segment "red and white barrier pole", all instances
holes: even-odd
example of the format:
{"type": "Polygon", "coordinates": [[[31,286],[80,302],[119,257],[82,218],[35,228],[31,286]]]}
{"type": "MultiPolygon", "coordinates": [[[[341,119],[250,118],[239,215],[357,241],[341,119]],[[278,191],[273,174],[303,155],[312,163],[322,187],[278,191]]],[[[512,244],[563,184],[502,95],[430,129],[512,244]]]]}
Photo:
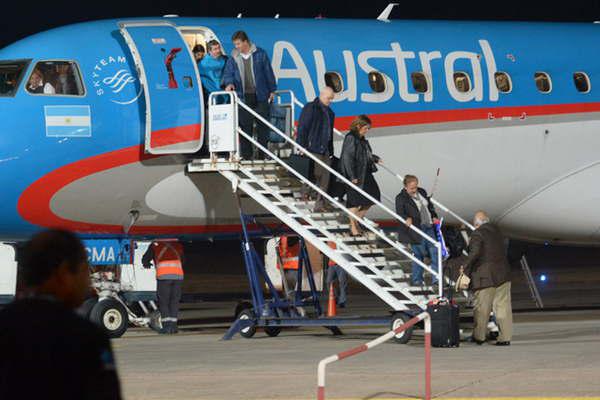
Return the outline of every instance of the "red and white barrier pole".
{"type": "Polygon", "coordinates": [[[431,323],[429,313],[423,312],[397,328],[373,340],[362,345],[340,353],[328,357],[321,360],[318,365],[318,383],[317,400],[325,400],[325,386],[326,366],[331,363],[345,359],[366,351],[393,338],[397,334],[424,320],[425,327],[425,400],[431,400],[431,323]]]}
{"type": "Polygon", "coordinates": [[[425,345],[424,343],[425,351],[425,400],[431,400],[432,389],[431,388],[431,378],[432,380],[431,371],[431,319],[429,314],[425,311],[426,316],[424,319],[424,335],[425,345]]]}

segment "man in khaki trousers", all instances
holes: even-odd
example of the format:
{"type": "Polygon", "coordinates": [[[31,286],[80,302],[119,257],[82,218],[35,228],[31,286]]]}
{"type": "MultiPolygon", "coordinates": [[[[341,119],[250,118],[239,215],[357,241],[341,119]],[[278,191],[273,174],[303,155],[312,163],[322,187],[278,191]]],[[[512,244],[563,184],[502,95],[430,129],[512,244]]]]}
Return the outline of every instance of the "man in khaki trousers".
{"type": "Polygon", "coordinates": [[[484,211],[480,211],[475,214],[474,221],[475,230],[470,239],[468,255],[464,265],[464,272],[471,280],[471,288],[474,292],[474,328],[472,340],[478,344],[482,344],[486,341],[487,327],[490,313],[493,309],[500,332],[495,345],[502,346],[510,345],[512,335],[512,318],[511,295],[510,268],[506,255],[503,236],[497,226],[489,222],[489,218],[484,211]]]}

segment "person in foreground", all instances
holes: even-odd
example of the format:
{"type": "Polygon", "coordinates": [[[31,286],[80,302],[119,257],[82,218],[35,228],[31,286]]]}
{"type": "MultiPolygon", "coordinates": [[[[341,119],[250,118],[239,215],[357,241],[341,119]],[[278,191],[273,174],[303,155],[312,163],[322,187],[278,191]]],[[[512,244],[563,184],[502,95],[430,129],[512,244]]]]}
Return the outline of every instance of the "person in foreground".
{"type": "Polygon", "coordinates": [[[475,215],[473,223],[476,228],[471,237],[468,251],[468,255],[463,267],[465,275],[471,279],[471,288],[474,292],[474,329],[471,341],[482,345],[486,339],[488,321],[492,309],[496,318],[496,322],[500,330],[496,345],[501,346],[509,346],[512,336],[512,319],[511,296],[510,265],[507,259],[504,239],[498,227],[490,222],[489,216],[483,211],[478,211],[475,215]]]}
{"type": "MultiPolygon", "coordinates": [[[[377,171],[376,164],[381,162],[381,159],[373,153],[366,136],[371,127],[371,120],[365,115],[360,115],[351,123],[350,130],[345,136],[340,158],[341,166],[341,173],[349,180],[373,198],[379,201],[381,196],[379,187],[372,174],[377,171]]],[[[356,190],[348,186],[347,191],[347,206],[351,212],[361,218],[364,217],[369,209],[374,203],[356,190]]],[[[351,236],[359,236],[362,232],[358,223],[354,218],[350,218],[351,236]]]]}
{"type": "Polygon", "coordinates": [[[70,232],[59,230],[50,230],[35,235],[26,245],[19,257],[19,271],[25,290],[24,296],[0,311],[0,399],[36,399],[121,399],[120,385],[109,340],[105,333],[97,326],[76,314],[74,310],[81,305],[89,291],[89,270],[86,251],[77,237],[70,232]]]}

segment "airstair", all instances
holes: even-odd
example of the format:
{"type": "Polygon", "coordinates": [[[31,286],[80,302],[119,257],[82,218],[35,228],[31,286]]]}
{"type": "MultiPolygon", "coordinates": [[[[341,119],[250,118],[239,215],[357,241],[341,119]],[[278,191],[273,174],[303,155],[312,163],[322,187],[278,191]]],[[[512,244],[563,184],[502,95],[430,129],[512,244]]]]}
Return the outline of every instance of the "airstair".
{"type": "MultiPolygon", "coordinates": [[[[210,158],[193,160],[188,165],[188,173],[218,173],[230,181],[234,192],[240,191],[254,200],[276,218],[336,263],[396,312],[418,312],[425,309],[429,300],[442,295],[444,285],[453,284],[447,277],[439,278],[442,274],[442,254],[440,242],[413,226],[409,227],[423,238],[436,246],[438,257],[429,265],[416,258],[408,247],[396,239],[394,227],[390,232],[373,221],[354,215],[341,200],[323,191],[289,164],[289,160],[262,145],[249,133],[242,130],[238,124],[238,110],[242,109],[249,113],[285,141],[285,145],[295,154],[301,154],[327,170],[339,181],[357,191],[374,203],[373,208],[397,224],[404,224],[405,220],[380,201],[374,198],[308,152],[290,137],[291,129],[279,129],[238,99],[234,92],[219,92],[210,94],[208,111],[210,158]],[[421,286],[411,286],[410,268],[413,262],[419,264],[436,284],[421,286]],[[315,202],[301,196],[304,184],[323,196],[330,210],[326,212],[313,212],[315,202]],[[242,138],[247,140],[266,160],[241,160],[239,156],[239,143],[242,138]],[[349,221],[351,217],[363,226],[363,234],[351,237],[349,221]]],[[[292,108],[298,103],[291,92],[291,99],[287,105],[292,108]]],[[[293,128],[293,111],[287,123],[293,128]]]]}

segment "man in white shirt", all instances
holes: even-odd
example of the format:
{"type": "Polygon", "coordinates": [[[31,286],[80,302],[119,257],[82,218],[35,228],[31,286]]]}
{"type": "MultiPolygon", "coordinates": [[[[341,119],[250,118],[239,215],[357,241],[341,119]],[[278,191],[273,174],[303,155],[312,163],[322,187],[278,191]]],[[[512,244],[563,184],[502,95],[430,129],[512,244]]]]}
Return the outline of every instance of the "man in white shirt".
{"type": "MultiPolygon", "coordinates": [[[[433,225],[439,223],[438,217],[434,207],[426,191],[418,186],[418,178],[413,175],[406,175],[404,178],[404,188],[396,197],[396,213],[406,220],[406,225],[401,225],[398,234],[400,242],[410,244],[416,258],[422,261],[428,256],[431,261],[430,267],[435,271],[438,271],[437,260],[438,262],[437,249],[433,243],[425,239],[409,227],[412,225],[421,230],[431,238],[437,241],[435,230],[433,225]]],[[[411,281],[413,286],[421,286],[424,284],[423,275],[423,268],[413,261],[411,281]]],[[[433,285],[439,280],[434,276],[432,280],[433,285]]]]}

